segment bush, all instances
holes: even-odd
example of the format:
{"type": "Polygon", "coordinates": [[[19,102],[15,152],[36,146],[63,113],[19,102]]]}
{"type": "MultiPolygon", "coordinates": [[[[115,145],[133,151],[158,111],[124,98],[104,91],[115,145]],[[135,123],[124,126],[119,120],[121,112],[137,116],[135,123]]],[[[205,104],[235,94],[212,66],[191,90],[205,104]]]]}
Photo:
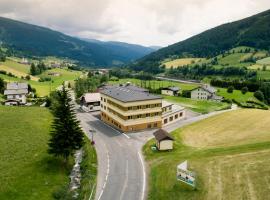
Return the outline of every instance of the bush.
{"type": "Polygon", "coordinates": [[[227,90],[228,93],[233,93],[234,87],[233,86],[229,86],[227,90]]]}
{"type": "Polygon", "coordinates": [[[187,98],[191,98],[191,91],[189,90],[184,90],[183,89],[182,94],[181,96],[187,98]]]}
{"type": "Polygon", "coordinates": [[[256,91],[254,94],[254,98],[255,96],[258,100],[263,101],[264,101],[264,94],[260,91],[256,91]]]}
{"type": "Polygon", "coordinates": [[[241,90],[242,94],[246,94],[248,92],[248,88],[247,87],[243,87],[241,90]]]}

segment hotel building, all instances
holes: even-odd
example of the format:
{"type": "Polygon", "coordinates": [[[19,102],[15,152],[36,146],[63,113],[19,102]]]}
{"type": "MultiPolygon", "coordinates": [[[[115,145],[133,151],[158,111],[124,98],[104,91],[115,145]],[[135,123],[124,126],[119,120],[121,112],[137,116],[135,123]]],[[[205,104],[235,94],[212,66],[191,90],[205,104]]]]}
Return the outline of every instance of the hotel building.
{"type": "Polygon", "coordinates": [[[100,101],[101,111],[101,119],[106,123],[113,126],[118,129],[124,132],[137,131],[150,128],[162,128],[162,97],[150,94],[147,90],[131,85],[126,85],[124,86],[107,86],[100,91],[101,97],[100,101]]]}

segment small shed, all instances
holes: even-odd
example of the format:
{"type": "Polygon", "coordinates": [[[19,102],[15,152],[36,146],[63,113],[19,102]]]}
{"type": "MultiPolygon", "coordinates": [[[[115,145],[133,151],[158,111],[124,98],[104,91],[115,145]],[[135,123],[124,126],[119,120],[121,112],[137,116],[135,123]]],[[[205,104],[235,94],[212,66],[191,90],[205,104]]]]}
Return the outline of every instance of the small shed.
{"type": "Polygon", "coordinates": [[[156,131],[152,134],[155,136],[156,141],[156,145],[159,151],[160,150],[172,150],[173,148],[173,142],[174,140],[172,136],[166,131],[162,129],[160,129],[156,131]]]}
{"type": "Polygon", "coordinates": [[[165,87],[167,88],[162,88],[161,92],[163,95],[176,96],[177,96],[180,90],[180,88],[178,87],[165,87]]]}

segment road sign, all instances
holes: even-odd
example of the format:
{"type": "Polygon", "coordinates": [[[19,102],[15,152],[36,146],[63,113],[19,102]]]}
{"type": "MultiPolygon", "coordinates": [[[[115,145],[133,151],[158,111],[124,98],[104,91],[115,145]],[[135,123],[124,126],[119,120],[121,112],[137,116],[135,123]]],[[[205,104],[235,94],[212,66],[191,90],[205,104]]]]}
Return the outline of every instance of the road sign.
{"type": "Polygon", "coordinates": [[[194,187],[196,186],[195,182],[196,178],[195,177],[195,173],[191,171],[188,170],[188,165],[187,161],[184,161],[184,162],[178,165],[177,168],[177,180],[185,183],[186,184],[190,185],[190,186],[194,187]]]}

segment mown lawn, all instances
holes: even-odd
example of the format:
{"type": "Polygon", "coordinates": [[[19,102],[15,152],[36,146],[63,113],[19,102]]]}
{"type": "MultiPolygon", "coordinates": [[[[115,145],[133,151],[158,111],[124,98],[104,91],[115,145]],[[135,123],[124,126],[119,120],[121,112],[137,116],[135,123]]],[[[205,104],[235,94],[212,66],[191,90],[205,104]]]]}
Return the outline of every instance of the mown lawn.
{"type": "Polygon", "coordinates": [[[187,199],[214,200],[228,199],[232,200],[247,199],[268,199],[270,189],[270,178],[268,175],[270,172],[270,131],[270,111],[244,109],[235,111],[227,112],[193,124],[177,130],[172,133],[175,139],[174,146],[174,150],[167,152],[153,152],[150,147],[156,142],[151,139],[144,147],[144,153],[150,169],[149,178],[149,200],[183,200],[187,199]],[[176,169],[177,165],[186,160],[188,160],[190,170],[194,171],[196,174],[197,185],[195,190],[176,180],[176,169]]]}
{"type": "Polygon", "coordinates": [[[259,101],[254,97],[254,96],[252,92],[248,92],[245,94],[241,94],[243,93],[239,90],[234,90],[233,93],[229,93],[227,92],[227,88],[218,88],[218,92],[216,93],[220,96],[222,96],[226,99],[232,99],[230,100],[234,99],[238,101],[239,102],[245,102],[249,100],[259,101]]]}
{"type": "Polygon", "coordinates": [[[215,111],[222,110],[229,108],[230,108],[230,105],[226,103],[220,102],[209,101],[201,100],[194,100],[189,98],[179,97],[167,96],[163,95],[164,99],[171,102],[176,103],[187,108],[191,109],[191,110],[199,113],[203,113],[203,114],[215,111]]]}
{"type": "Polygon", "coordinates": [[[52,194],[60,190],[69,183],[69,177],[68,177],[71,167],[71,163],[68,167],[64,167],[63,163],[59,160],[47,154],[47,143],[49,138],[50,124],[52,120],[52,116],[48,110],[44,108],[34,107],[8,107],[0,106],[0,169],[1,173],[0,180],[0,199],[33,200],[39,199],[43,200],[53,199],[52,194]]]}
{"type": "Polygon", "coordinates": [[[134,79],[130,78],[132,79],[119,79],[119,81],[111,81],[108,83],[113,84],[123,84],[129,82],[130,82],[138,86],[143,87],[150,87],[154,89],[156,89],[164,87],[172,86],[176,86],[181,88],[181,90],[190,90],[195,88],[199,85],[197,84],[193,84],[181,83],[177,82],[160,80],[161,81],[156,80],[146,81],[142,81],[138,79],[134,79]]]}

